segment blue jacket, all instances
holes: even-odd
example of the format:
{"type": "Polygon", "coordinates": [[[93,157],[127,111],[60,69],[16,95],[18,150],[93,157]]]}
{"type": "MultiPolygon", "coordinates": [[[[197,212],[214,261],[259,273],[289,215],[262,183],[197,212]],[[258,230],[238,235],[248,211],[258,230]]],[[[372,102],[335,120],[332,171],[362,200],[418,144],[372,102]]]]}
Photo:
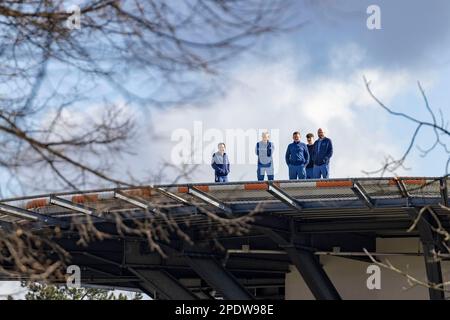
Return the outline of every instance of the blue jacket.
{"type": "Polygon", "coordinates": [[[294,142],[288,145],[286,153],[285,158],[287,165],[302,165],[306,166],[308,163],[310,159],[308,148],[306,144],[301,142],[295,143],[297,142],[294,142]]]}
{"type": "Polygon", "coordinates": [[[223,154],[223,156],[218,152],[217,152],[213,154],[212,159],[211,165],[212,167],[215,171],[215,175],[218,176],[227,176],[230,171],[230,163],[229,161],[226,153],[223,154]]]}
{"type": "Polygon", "coordinates": [[[307,145],[309,154],[310,156],[310,160],[307,166],[307,168],[313,168],[314,166],[314,160],[313,162],[314,156],[314,144],[310,145],[307,145]]]}
{"type": "Polygon", "coordinates": [[[313,157],[314,164],[319,166],[325,164],[329,164],[330,159],[333,153],[333,148],[331,139],[324,137],[320,145],[320,150],[318,149],[319,141],[321,140],[316,140],[314,144],[314,159],[313,157]]]}

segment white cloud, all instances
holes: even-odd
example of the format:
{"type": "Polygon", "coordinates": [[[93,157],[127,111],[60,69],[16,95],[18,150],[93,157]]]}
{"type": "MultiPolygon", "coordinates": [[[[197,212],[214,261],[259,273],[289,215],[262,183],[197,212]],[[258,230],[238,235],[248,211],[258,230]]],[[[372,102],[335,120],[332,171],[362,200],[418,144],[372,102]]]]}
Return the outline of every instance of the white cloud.
{"type": "MultiPolygon", "coordinates": [[[[153,113],[151,124],[160,140],[153,142],[148,150],[141,153],[146,163],[154,163],[157,159],[156,154],[170,162],[171,150],[178,143],[169,141],[172,133],[176,129],[184,128],[193,133],[194,121],[202,121],[203,130],[216,129],[224,133],[228,129],[278,129],[280,134],[277,148],[279,169],[276,179],[287,179],[287,169],[284,163],[284,154],[287,144],[291,142],[292,131],[300,130],[303,137],[309,132],[316,133],[317,127],[324,127],[333,141],[335,150],[332,160],[332,177],[362,176],[362,170],[378,169],[385,154],[397,155],[402,151],[388,142],[390,133],[386,129],[386,118],[370,97],[364,86],[363,75],[370,79],[376,88],[377,94],[387,102],[400,93],[413,81],[407,72],[376,69],[364,69],[352,68],[350,72],[326,76],[315,76],[292,63],[292,56],[277,62],[261,66],[257,61],[239,68],[232,72],[232,78],[237,79],[236,85],[232,85],[225,96],[214,101],[206,107],[190,106],[182,109],[160,110],[153,113]]],[[[255,180],[255,164],[250,161],[247,165],[237,164],[232,166],[231,180],[255,180]]],[[[193,176],[194,181],[212,181],[213,175],[209,163],[202,164],[193,176]]],[[[361,51],[352,46],[349,54],[361,55],[361,51]]],[[[247,152],[253,153],[254,144],[250,143],[247,152]]],[[[237,158],[233,154],[236,150],[227,150],[232,159],[237,158]]],[[[209,146],[208,152],[213,152],[216,141],[209,146]]],[[[359,57],[353,58],[350,55],[349,60],[359,61],[359,57]]]]}
{"type": "MultiPolygon", "coordinates": [[[[226,94],[204,106],[191,105],[181,108],[152,110],[151,116],[143,112],[138,119],[140,124],[147,127],[136,137],[130,149],[134,154],[120,159],[115,168],[117,172],[130,170],[137,178],[150,173],[159,174],[161,161],[172,162],[181,145],[176,141],[171,141],[174,132],[184,131],[193,135],[200,122],[203,141],[191,141],[185,146],[187,154],[202,147],[203,154],[196,158],[204,159],[202,163],[191,175],[191,181],[204,182],[213,180],[213,173],[209,163],[209,157],[215,150],[218,142],[225,141],[229,147],[227,151],[232,161],[231,181],[256,179],[254,145],[262,130],[271,130],[276,146],[276,179],[287,179],[287,168],[284,162],[284,153],[293,131],[300,130],[304,139],[307,132],[316,133],[318,127],[325,128],[334,145],[334,154],[331,164],[331,177],[363,176],[362,170],[378,169],[386,155],[400,155],[403,145],[391,143],[387,117],[368,94],[363,81],[363,76],[370,80],[376,94],[388,103],[397,96],[407,91],[413,80],[408,72],[400,70],[367,69],[359,66],[366,53],[353,43],[342,46],[342,51],[337,56],[338,48],[331,48],[329,57],[336,57],[329,71],[313,74],[310,57],[299,54],[287,45],[284,50],[288,54],[271,63],[263,63],[258,59],[242,64],[230,72],[231,83],[226,94]],[[240,139],[226,141],[227,133],[239,131],[255,133],[249,140],[245,135],[240,139]],[[237,148],[241,142],[247,146],[244,150],[237,148]],[[241,164],[243,158],[247,164],[241,164]]],[[[91,122],[102,116],[102,107],[94,106],[79,112],[68,112],[63,116],[76,126],[85,122],[87,117],[91,122]]],[[[171,183],[178,173],[166,168],[161,182],[171,183]]],[[[120,103],[124,115],[136,115],[136,109],[120,103]]],[[[57,129],[63,136],[68,127],[57,129]]]]}
{"type": "Polygon", "coordinates": [[[330,50],[329,60],[331,61],[330,66],[333,71],[337,71],[348,70],[348,68],[352,68],[356,67],[362,63],[365,57],[367,57],[366,51],[355,43],[348,43],[348,44],[337,46],[332,47],[330,50]]]}

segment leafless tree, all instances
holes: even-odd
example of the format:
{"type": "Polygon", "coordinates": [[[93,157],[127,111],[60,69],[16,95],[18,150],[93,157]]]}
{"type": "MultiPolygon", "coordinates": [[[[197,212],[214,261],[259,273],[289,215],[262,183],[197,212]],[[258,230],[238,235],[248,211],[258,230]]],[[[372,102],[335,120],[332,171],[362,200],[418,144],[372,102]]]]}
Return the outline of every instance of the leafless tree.
{"type": "MultiPolygon", "coordinates": [[[[430,105],[428,98],[420,82],[417,83],[420,94],[423,100],[423,104],[429,115],[430,119],[421,119],[409,114],[396,111],[384,103],[376,95],[370,86],[370,82],[364,77],[365,86],[369,94],[380,107],[389,114],[400,119],[415,125],[416,127],[411,136],[410,141],[406,149],[400,158],[396,158],[390,155],[386,158],[384,163],[381,168],[373,171],[365,171],[366,174],[372,175],[374,174],[383,176],[386,173],[394,173],[400,168],[405,168],[404,164],[416,145],[422,157],[427,157],[431,151],[439,148],[447,158],[447,160],[444,165],[443,179],[449,177],[450,157],[450,146],[449,148],[450,131],[447,120],[443,111],[439,109],[437,114],[430,105]],[[424,147],[416,144],[418,139],[426,130],[431,130],[435,139],[430,140],[431,145],[424,147]]],[[[424,206],[418,213],[407,232],[411,232],[417,229],[417,224],[426,216],[430,218],[428,224],[436,237],[442,250],[433,250],[430,254],[435,262],[450,258],[450,233],[448,229],[443,226],[441,219],[431,206],[424,206]]],[[[402,275],[406,278],[411,287],[418,286],[423,286],[437,290],[448,292],[446,288],[450,283],[449,281],[440,283],[432,283],[411,276],[407,271],[395,266],[388,260],[384,262],[378,260],[366,250],[366,253],[372,261],[382,267],[402,275]]],[[[412,191],[416,192],[424,189],[438,181],[432,180],[417,187],[412,191]]],[[[445,211],[450,212],[450,208],[442,202],[439,206],[445,211]]]]}
{"type": "Polygon", "coordinates": [[[449,173],[450,163],[450,148],[448,144],[450,137],[450,130],[448,126],[448,120],[446,119],[442,109],[438,109],[438,114],[434,111],[430,105],[424,90],[420,82],[417,83],[421,96],[423,99],[424,108],[429,112],[430,119],[420,119],[408,114],[400,112],[397,112],[380,100],[374,93],[370,86],[370,82],[365,77],[364,79],[366,87],[369,94],[380,107],[391,115],[399,118],[417,126],[414,132],[411,136],[410,143],[401,157],[397,159],[392,156],[387,156],[385,162],[381,168],[373,171],[366,171],[367,174],[373,174],[382,175],[387,172],[389,173],[393,173],[400,168],[404,167],[405,161],[412,151],[420,134],[426,130],[432,130],[435,139],[430,141],[431,145],[426,147],[416,146],[421,153],[421,157],[426,157],[430,152],[439,147],[447,156],[447,160],[445,164],[444,170],[446,177],[449,173]]]}
{"type": "Polygon", "coordinates": [[[261,35],[285,30],[291,27],[287,13],[291,4],[286,1],[219,1],[189,0],[181,2],[157,0],[147,1],[126,0],[84,1],[80,9],[80,29],[69,29],[66,23],[74,14],[66,11],[63,1],[30,1],[5,1],[0,4],[1,43],[0,52],[0,83],[4,91],[0,98],[0,129],[2,133],[0,165],[9,175],[13,189],[24,185],[26,178],[36,179],[37,173],[51,171],[54,180],[60,183],[57,187],[79,188],[95,178],[97,184],[102,181],[119,185],[130,185],[126,177],[119,176],[112,165],[114,158],[130,148],[130,142],[136,132],[134,119],[108,99],[109,89],[117,92],[128,101],[154,107],[185,103],[194,97],[204,97],[206,86],[221,64],[252,45],[261,35]],[[97,116],[88,115],[84,110],[88,102],[102,104],[103,113],[97,116]],[[82,120],[76,119],[78,115],[84,116],[82,120]]]}
{"type": "MultiPolygon", "coordinates": [[[[63,0],[25,0],[0,2],[0,151],[0,163],[2,176],[1,195],[60,189],[74,190],[93,185],[132,186],[142,183],[143,179],[124,175],[114,170],[122,155],[131,150],[132,142],[137,133],[135,117],[115,102],[118,96],[131,103],[144,107],[160,107],[178,106],[208,94],[222,65],[257,42],[260,36],[289,30],[299,25],[298,20],[292,20],[294,1],[232,0],[187,0],[182,2],[161,0],[89,0],[80,5],[80,28],[71,28],[67,25],[76,13],[67,11],[63,0]],[[98,115],[88,114],[86,105],[99,105],[98,115]]],[[[59,268],[65,264],[68,255],[61,248],[53,246],[51,239],[60,235],[57,227],[49,233],[36,233],[22,225],[16,225],[11,229],[0,228],[0,261],[13,264],[13,270],[0,270],[15,275],[25,275],[39,279],[62,275],[59,268]],[[49,259],[42,252],[51,250],[57,259],[49,259]]],[[[156,208],[156,216],[148,219],[130,221],[121,216],[110,217],[116,222],[118,232],[148,238],[150,247],[163,253],[154,238],[167,239],[167,232],[175,232],[187,241],[188,237],[182,231],[178,222],[166,216],[163,210],[156,208]],[[155,227],[153,218],[165,222],[155,227]]],[[[78,221],[74,218],[71,228],[79,234],[81,244],[111,236],[96,229],[92,221],[78,221]]],[[[206,212],[212,222],[230,231],[244,230],[251,216],[228,221],[206,212]]],[[[181,168],[184,175],[190,174],[181,168]]]]}

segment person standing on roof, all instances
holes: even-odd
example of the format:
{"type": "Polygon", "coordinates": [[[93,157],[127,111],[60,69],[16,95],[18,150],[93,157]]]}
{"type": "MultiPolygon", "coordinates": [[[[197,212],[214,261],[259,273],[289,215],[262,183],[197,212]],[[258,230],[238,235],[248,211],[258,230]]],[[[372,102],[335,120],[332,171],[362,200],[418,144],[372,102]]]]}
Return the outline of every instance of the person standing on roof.
{"type": "Polygon", "coordinates": [[[313,175],[316,180],[321,178],[328,179],[329,177],[329,167],[330,159],[333,154],[333,148],[331,139],[325,137],[325,133],[323,129],[319,127],[318,132],[318,139],[314,144],[314,164],[313,175]]]}
{"type": "Polygon", "coordinates": [[[306,172],[305,168],[309,162],[310,158],[308,148],[305,143],[300,142],[300,133],[296,131],[293,134],[293,142],[288,145],[285,157],[285,159],[289,169],[289,179],[306,179],[306,172]]]}
{"type": "Polygon", "coordinates": [[[273,142],[269,141],[270,136],[268,132],[263,132],[261,141],[257,142],[255,150],[257,157],[258,155],[257,172],[257,177],[258,181],[263,181],[266,173],[269,180],[274,180],[274,172],[273,161],[272,157],[274,150],[274,146],[273,142]]]}
{"type": "Polygon", "coordinates": [[[308,133],[306,136],[307,140],[307,144],[308,150],[310,156],[310,160],[307,166],[306,167],[306,178],[309,179],[313,179],[314,175],[313,177],[314,160],[313,162],[314,156],[314,134],[312,133],[308,133]]]}
{"type": "Polygon", "coordinates": [[[224,143],[219,143],[218,146],[218,151],[213,154],[212,159],[211,165],[212,167],[215,171],[215,182],[228,182],[228,175],[230,171],[230,163],[227,155],[225,152],[226,147],[224,143]]]}

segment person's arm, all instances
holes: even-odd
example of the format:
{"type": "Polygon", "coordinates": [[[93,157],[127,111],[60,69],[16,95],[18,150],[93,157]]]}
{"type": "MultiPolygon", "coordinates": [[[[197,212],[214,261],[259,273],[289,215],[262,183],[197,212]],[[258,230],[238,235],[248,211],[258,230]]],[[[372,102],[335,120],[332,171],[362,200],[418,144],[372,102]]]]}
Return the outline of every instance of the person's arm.
{"type": "Polygon", "coordinates": [[[329,139],[329,153],[328,158],[331,158],[333,154],[333,148],[331,139],[329,139]]]}
{"type": "Polygon", "coordinates": [[[328,139],[329,144],[328,142],[327,152],[325,158],[324,157],[324,162],[327,163],[331,157],[333,153],[333,148],[332,144],[331,139],[328,139]]]}
{"type": "Polygon", "coordinates": [[[309,164],[310,158],[310,156],[309,151],[307,146],[305,145],[304,151],[305,163],[305,167],[309,164]]]}
{"type": "Polygon", "coordinates": [[[255,149],[255,153],[258,157],[259,156],[258,151],[258,147],[259,143],[256,143],[255,149]]]}
{"type": "Polygon", "coordinates": [[[290,155],[290,150],[289,145],[288,145],[285,156],[285,160],[287,165],[289,165],[290,155]]]}

